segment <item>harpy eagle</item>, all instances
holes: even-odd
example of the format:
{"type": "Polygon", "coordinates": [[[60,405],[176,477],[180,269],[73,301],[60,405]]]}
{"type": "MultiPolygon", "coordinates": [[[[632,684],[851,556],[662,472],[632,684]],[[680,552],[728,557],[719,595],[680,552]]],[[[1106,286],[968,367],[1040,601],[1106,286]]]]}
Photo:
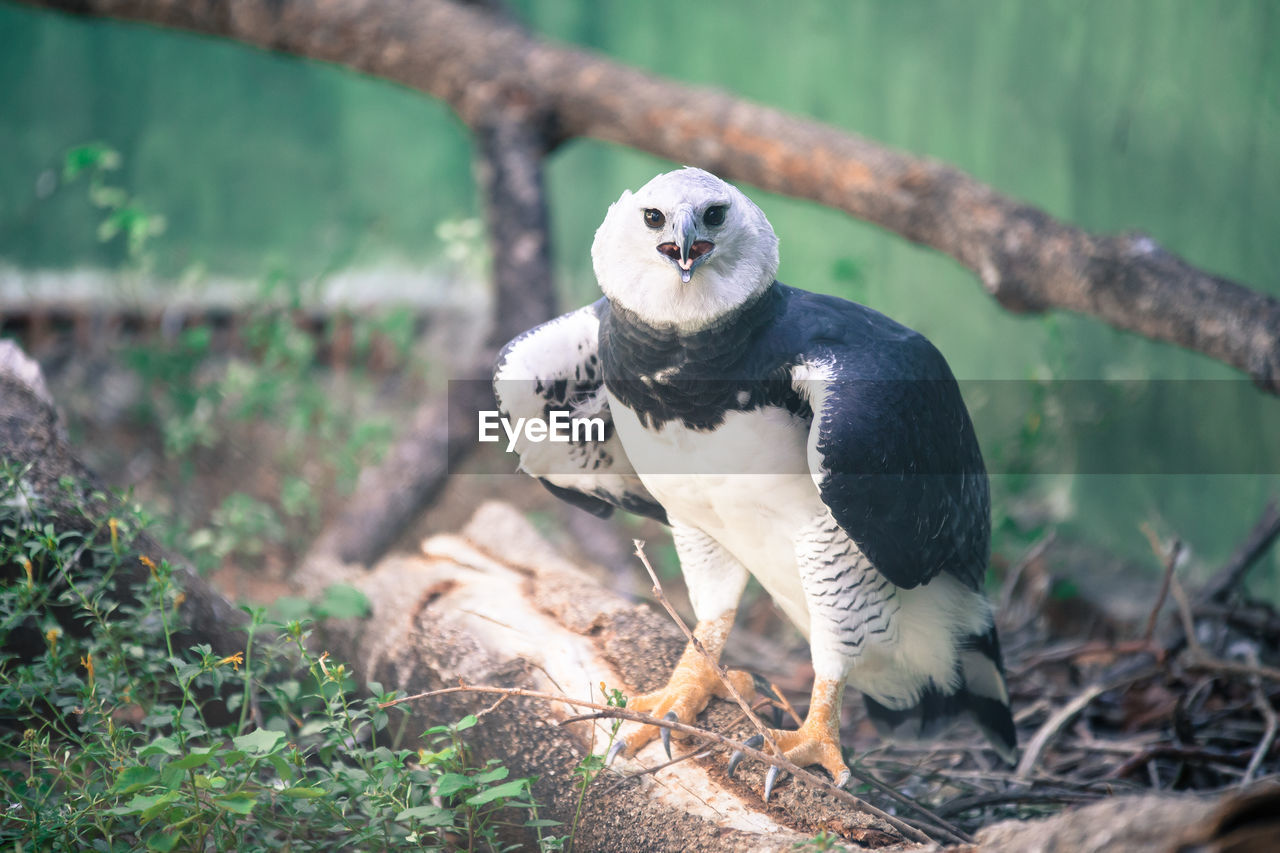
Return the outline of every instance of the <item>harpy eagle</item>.
{"type": "MultiPolygon", "coordinates": [[[[495,373],[495,392],[504,417],[539,418],[558,410],[605,420],[604,440],[564,442],[516,440],[521,467],[561,498],[604,517],[617,507],[669,523],[696,620],[695,637],[718,660],[750,574],[810,642],[815,681],[807,717],[798,730],[770,733],[791,762],[822,765],[839,785],[850,778],[839,747],[840,708],[846,683],[862,692],[872,721],[893,735],[929,736],[958,716],[970,715],[1004,759],[1012,761],[1016,740],[990,606],[982,593],[990,539],[989,484],[973,428],[953,375],[941,354],[924,337],[867,307],[777,283],[778,239],[762,211],[736,188],[703,170],[686,168],[658,176],[611,205],[592,246],[593,266],[605,298],[525,332],[503,348],[495,373]]],[[[724,689],[709,662],[690,645],[663,689],[629,699],[628,707],[688,723],[724,689]]],[[[614,750],[633,753],[658,734],[652,726],[636,729],[617,742],[614,750]]],[[[734,686],[745,695],[753,693],[749,675],[733,671],[734,686]]],[[[773,767],[766,779],[766,800],[778,774],[773,767]]]]}

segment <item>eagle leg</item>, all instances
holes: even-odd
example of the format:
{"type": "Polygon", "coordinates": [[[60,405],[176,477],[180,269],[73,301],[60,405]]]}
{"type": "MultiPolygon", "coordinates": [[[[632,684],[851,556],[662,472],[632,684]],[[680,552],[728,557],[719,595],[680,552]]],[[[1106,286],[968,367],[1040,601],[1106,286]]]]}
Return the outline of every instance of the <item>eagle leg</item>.
{"type": "MultiPolygon", "coordinates": [[[[837,786],[843,787],[851,775],[843,759],[839,741],[839,721],[843,682],[819,678],[815,682],[809,712],[798,730],[767,730],[786,760],[798,766],[820,765],[829,773],[837,786]]],[[[767,803],[778,776],[777,768],[772,766],[766,782],[764,799],[767,803]]],[[[729,761],[728,774],[732,774],[745,755],[741,752],[735,752],[729,761]]],[[[747,743],[758,748],[763,744],[757,736],[747,743]]]]}
{"type": "MultiPolygon", "coordinates": [[[[689,642],[665,686],[658,690],[628,699],[627,708],[661,718],[691,724],[713,697],[728,699],[732,697],[717,671],[719,654],[728,626],[732,625],[733,616],[732,611],[719,618],[698,624],[694,630],[694,635],[702,645],[702,650],[689,642]]],[[[610,759],[620,753],[633,755],[660,734],[659,726],[643,725],[615,743],[609,754],[610,759]]],[[[726,676],[740,696],[749,703],[755,696],[753,677],[744,670],[728,670],[726,676]]],[[[670,758],[669,737],[662,728],[664,745],[670,758]]]]}

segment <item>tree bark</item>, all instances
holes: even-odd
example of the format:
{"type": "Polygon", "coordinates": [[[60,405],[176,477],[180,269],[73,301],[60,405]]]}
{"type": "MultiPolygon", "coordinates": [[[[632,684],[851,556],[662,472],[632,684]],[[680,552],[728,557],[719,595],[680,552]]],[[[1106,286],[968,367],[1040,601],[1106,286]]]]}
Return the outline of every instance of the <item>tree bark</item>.
{"type": "MultiPolygon", "coordinates": [[[[10,341],[0,340],[0,460],[22,467],[29,498],[43,514],[56,520],[57,529],[87,533],[119,511],[117,501],[91,471],[83,465],[72,449],[38,365],[10,341]]],[[[135,557],[142,555],[158,561],[163,558],[175,565],[174,578],[186,595],[178,612],[185,632],[178,641],[207,642],[222,656],[245,650],[245,614],[212,589],[187,563],[169,554],[144,531],[132,541],[133,559],[126,560],[117,580],[125,591],[144,581],[149,570],[135,557]]],[[[0,566],[0,574],[7,577],[19,571],[16,565],[0,566]]],[[[68,624],[67,629],[78,630],[80,626],[68,624]]]]}
{"type": "Polygon", "coordinates": [[[1090,315],[1119,328],[1204,353],[1249,374],[1261,388],[1280,394],[1280,300],[1192,266],[1143,235],[1092,235],[1006,196],[951,167],[883,147],[858,136],[708,88],[683,85],[619,65],[602,57],[542,41],[486,4],[463,4],[449,0],[334,0],[320,4],[298,0],[22,0],[35,5],[177,27],[343,65],[407,85],[446,101],[471,128],[479,128],[513,105],[526,109],[550,140],[587,136],[628,145],[776,192],[818,201],[950,255],[978,275],[985,289],[1010,311],[1031,312],[1057,308],[1090,315]]]}

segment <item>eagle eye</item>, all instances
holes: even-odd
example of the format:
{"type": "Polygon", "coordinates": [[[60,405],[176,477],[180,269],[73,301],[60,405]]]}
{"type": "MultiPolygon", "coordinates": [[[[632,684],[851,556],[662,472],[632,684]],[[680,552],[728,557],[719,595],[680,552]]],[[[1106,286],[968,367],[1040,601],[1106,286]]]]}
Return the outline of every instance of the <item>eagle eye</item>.
{"type": "Polygon", "coordinates": [[[647,227],[654,229],[661,228],[665,222],[665,216],[659,209],[649,208],[643,211],[643,218],[647,227]]]}
{"type": "Polygon", "coordinates": [[[721,225],[725,222],[726,209],[726,205],[714,205],[707,208],[703,216],[704,224],[710,227],[716,227],[721,225]]]}

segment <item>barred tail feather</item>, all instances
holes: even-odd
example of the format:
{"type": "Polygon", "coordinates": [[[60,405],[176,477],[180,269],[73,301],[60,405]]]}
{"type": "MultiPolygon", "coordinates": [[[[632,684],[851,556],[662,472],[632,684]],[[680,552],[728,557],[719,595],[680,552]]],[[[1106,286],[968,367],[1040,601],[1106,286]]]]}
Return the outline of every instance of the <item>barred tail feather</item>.
{"type": "Polygon", "coordinates": [[[1017,740],[1006,688],[997,635],[993,626],[985,634],[968,636],[958,645],[959,688],[943,689],[931,680],[922,691],[916,704],[900,709],[891,708],[864,694],[868,715],[883,734],[892,738],[929,739],[942,734],[961,718],[967,716],[976,724],[1002,759],[1011,764],[1016,763],[1017,740]]]}

